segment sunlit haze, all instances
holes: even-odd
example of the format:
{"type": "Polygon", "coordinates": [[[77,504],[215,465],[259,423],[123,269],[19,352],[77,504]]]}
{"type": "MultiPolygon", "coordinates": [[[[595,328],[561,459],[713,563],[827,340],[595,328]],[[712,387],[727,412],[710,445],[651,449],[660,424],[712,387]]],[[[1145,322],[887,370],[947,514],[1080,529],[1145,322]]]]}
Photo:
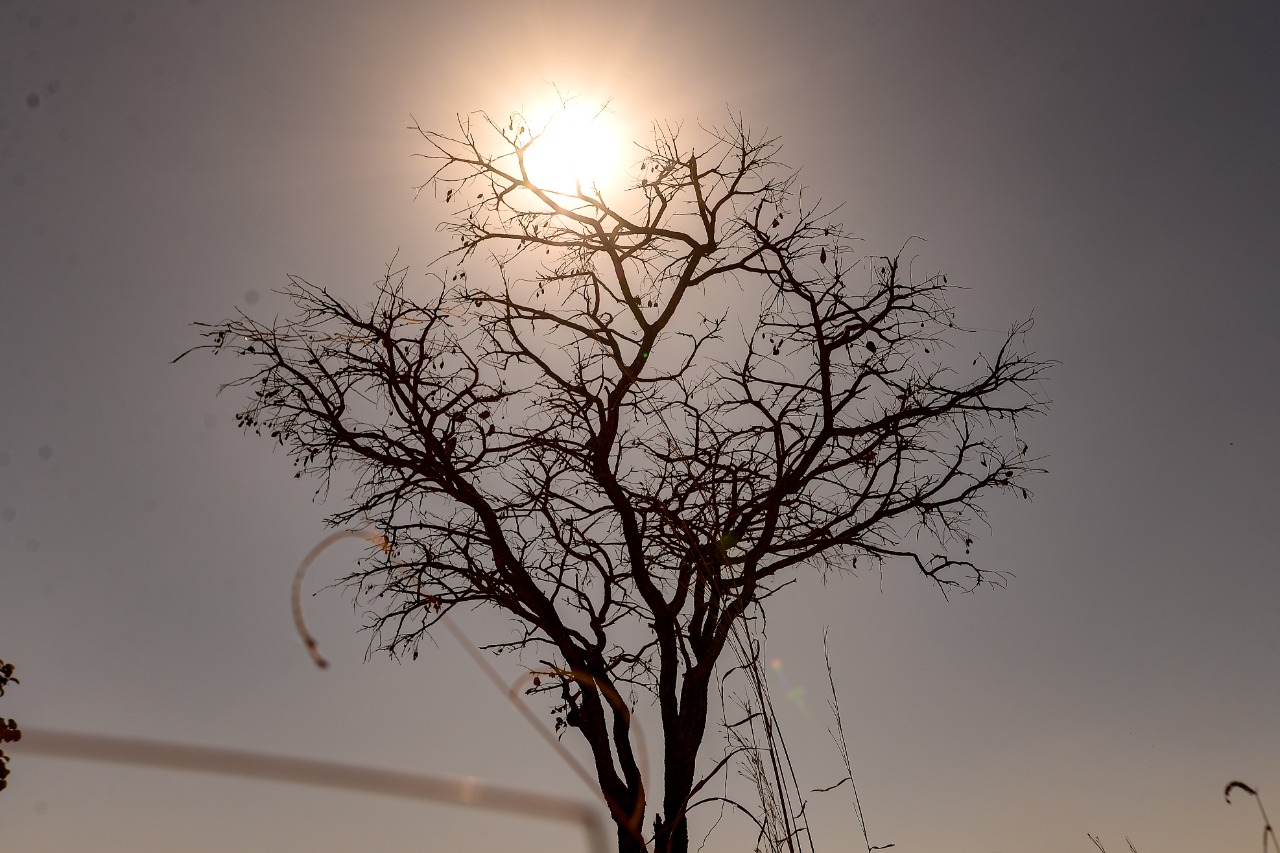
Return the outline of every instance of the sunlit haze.
{"type": "Polygon", "coordinates": [[[605,193],[618,185],[625,167],[624,155],[632,153],[625,149],[608,107],[592,105],[580,99],[574,99],[543,111],[551,115],[540,123],[536,117],[530,117],[536,127],[543,127],[526,154],[526,167],[533,182],[541,187],[565,193],[575,192],[579,187],[589,194],[594,187],[605,193]]]}
{"type": "MultiPolygon", "coordinates": [[[[763,661],[820,853],[865,849],[850,790],[843,761],[832,740],[824,635],[869,841],[898,853],[1097,853],[1090,832],[1111,852],[1212,853],[1261,853],[1261,819],[1250,797],[1222,798],[1232,778],[1252,784],[1280,817],[1280,581],[1275,540],[1280,474],[1280,333],[1279,3],[1081,0],[1077,2],[530,0],[312,2],[308,0],[7,0],[0,8],[0,649],[21,682],[0,695],[0,716],[34,729],[97,733],[426,774],[581,800],[595,796],[446,632],[402,662],[371,654],[360,607],[327,584],[351,571],[365,543],[338,541],[311,565],[302,603],[329,668],[317,669],[296,633],[289,600],[294,568],[327,535],[342,489],[324,497],[267,436],[246,435],[234,419],[250,390],[217,388],[245,369],[230,352],[169,362],[201,340],[193,321],[291,316],[297,311],[279,291],[295,274],[360,307],[392,262],[411,293],[434,296],[460,242],[437,227],[478,198],[415,191],[431,174],[422,137],[405,126],[457,133],[460,116],[551,118],[557,91],[577,97],[529,152],[533,177],[568,192],[626,185],[651,122],[680,129],[686,142],[739,114],[755,134],[778,137],[808,201],[830,210],[868,256],[904,253],[916,277],[945,272],[957,289],[955,347],[929,356],[962,372],[1015,321],[1035,316],[1027,346],[1057,363],[1042,388],[1053,406],[1019,435],[1048,470],[1021,495],[992,499],[974,533],[972,560],[1008,574],[1008,586],[945,598],[911,566],[806,575],[771,598],[763,661]]],[[[0,850],[22,853],[238,853],[388,851],[585,853],[584,833],[564,823],[366,793],[49,758],[15,744],[0,804],[0,850]]],[[[690,812],[694,849],[718,822],[702,853],[752,851],[757,827],[716,801],[690,812]]],[[[687,308],[709,315],[757,309],[747,275],[691,296],[687,308]]],[[[518,639],[509,619],[463,608],[453,614],[476,643],[518,639]]],[[[465,261],[468,283],[492,290],[503,275],[483,250],[465,261]]],[[[639,701],[653,774],[661,774],[661,719],[639,701]]],[[[489,657],[506,685],[525,672],[516,653],[489,657]]],[[[723,756],[720,719],[707,726],[706,770],[723,756]]],[[[557,257],[540,246],[506,272],[514,277],[557,257]]],[[[561,744],[587,764],[591,754],[569,732],[561,744]]],[[[551,721],[549,696],[529,696],[532,712],[551,721]]],[[[646,200],[640,190],[618,205],[627,215],[646,200]]],[[[701,794],[721,795],[723,774],[701,794]]]]}

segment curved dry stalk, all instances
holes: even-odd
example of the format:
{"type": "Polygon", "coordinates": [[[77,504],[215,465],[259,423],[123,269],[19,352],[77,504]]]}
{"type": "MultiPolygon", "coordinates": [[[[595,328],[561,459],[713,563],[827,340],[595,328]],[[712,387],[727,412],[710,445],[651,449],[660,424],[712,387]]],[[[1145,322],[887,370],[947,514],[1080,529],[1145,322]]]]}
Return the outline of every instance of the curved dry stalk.
{"type": "Polygon", "coordinates": [[[317,557],[332,544],[346,538],[363,538],[375,544],[386,553],[390,554],[390,544],[384,536],[368,529],[345,529],[329,534],[308,552],[295,572],[291,590],[291,607],[295,628],[314,663],[321,669],[328,668],[328,661],[319,653],[318,644],[306,625],[302,604],[302,588],[306,572],[317,557]]]}
{"type": "Polygon", "coordinates": [[[1256,789],[1240,781],[1232,781],[1225,787],[1224,796],[1228,804],[1232,803],[1230,797],[1233,790],[1239,788],[1254,798],[1263,819],[1264,825],[1262,837],[1264,853],[1268,853],[1271,844],[1275,843],[1280,851],[1280,844],[1277,840],[1275,832],[1270,822],[1259,794],[1256,789]]]}

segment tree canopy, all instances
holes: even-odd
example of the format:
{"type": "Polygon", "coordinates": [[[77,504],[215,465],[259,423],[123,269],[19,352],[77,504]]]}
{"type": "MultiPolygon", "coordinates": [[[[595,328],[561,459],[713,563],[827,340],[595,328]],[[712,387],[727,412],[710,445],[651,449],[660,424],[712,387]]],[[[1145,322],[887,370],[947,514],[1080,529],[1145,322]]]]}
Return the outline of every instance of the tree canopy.
{"type": "Polygon", "coordinates": [[[917,273],[907,252],[870,256],[829,210],[809,199],[779,158],[780,141],[753,133],[741,119],[691,130],[658,123],[616,198],[594,186],[542,187],[529,175],[529,153],[550,126],[518,113],[499,119],[476,112],[447,134],[415,126],[431,169],[421,187],[445,207],[446,252],[423,278],[390,263],[365,305],[355,305],[296,275],[282,289],[297,311],[282,321],[241,315],[203,328],[203,350],[231,352],[250,367],[231,384],[248,392],[238,424],[279,443],[321,495],[342,491],[331,525],[371,524],[385,539],[343,580],[369,608],[374,648],[416,658],[420,641],[446,614],[483,605],[511,615],[519,632],[487,648],[519,651],[538,695],[547,694],[559,730],[578,732],[590,748],[599,788],[615,819],[620,850],[687,851],[687,813],[706,779],[725,765],[699,762],[724,652],[780,589],[823,573],[902,565],[949,593],[1003,582],[1003,574],[968,556],[986,497],[1001,492],[1027,497],[1026,478],[1039,470],[1017,428],[1047,405],[1038,381],[1047,367],[1023,343],[1031,321],[1016,322],[985,356],[956,357],[969,332],[956,322],[947,275],[917,273]],[[632,711],[640,701],[655,701],[661,722],[662,785],[649,831],[650,801],[632,737],[632,711]]]}

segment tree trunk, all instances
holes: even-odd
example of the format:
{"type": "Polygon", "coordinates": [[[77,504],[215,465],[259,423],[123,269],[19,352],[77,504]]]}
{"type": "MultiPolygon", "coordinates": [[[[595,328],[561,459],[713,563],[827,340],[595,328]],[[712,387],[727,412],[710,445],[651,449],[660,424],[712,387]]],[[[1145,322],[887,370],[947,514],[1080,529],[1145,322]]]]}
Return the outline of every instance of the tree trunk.
{"type": "MultiPolygon", "coordinates": [[[[617,832],[619,853],[651,853],[645,845],[643,838],[643,814],[639,814],[637,823],[634,828],[627,825],[628,818],[634,813],[636,802],[633,792],[629,791],[624,799],[617,802],[618,811],[610,810],[617,832]]],[[[605,794],[607,800],[609,795],[605,794]]]]}
{"type": "Polygon", "coordinates": [[[642,839],[636,837],[636,835],[627,828],[623,826],[618,826],[618,849],[619,853],[649,853],[646,849],[642,839]]]}
{"type": "Polygon", "coordinates": [[[705,732],[707,709],[706,683],[704,678],[686,674],[680,713],[672,730],[664,731],[666,746],[665,753],[663,814],[657,823],[654,853],[689,853],[689,833],[686,809],[695,780],[697,758],[705,732]]]}

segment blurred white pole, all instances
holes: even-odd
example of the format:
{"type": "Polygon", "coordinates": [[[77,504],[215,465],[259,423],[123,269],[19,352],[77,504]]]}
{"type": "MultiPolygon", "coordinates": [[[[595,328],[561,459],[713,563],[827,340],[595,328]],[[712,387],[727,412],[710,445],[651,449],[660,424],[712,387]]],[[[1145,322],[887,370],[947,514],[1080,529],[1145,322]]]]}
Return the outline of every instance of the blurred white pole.
{"type": "Polygon", "coordinates": [[[482,782],[472,777],[453,778],[405,773],[342,763],[269,755],[246,751],[28,728],[24,726],[21,740],[9,746],[13,754],[26,753],[50,757],[125,764],[280,781],[465,805],[581,825],[586,832],[592,853],[608,853],[606,831],[598,808],[587,802],[482,782]]]}

